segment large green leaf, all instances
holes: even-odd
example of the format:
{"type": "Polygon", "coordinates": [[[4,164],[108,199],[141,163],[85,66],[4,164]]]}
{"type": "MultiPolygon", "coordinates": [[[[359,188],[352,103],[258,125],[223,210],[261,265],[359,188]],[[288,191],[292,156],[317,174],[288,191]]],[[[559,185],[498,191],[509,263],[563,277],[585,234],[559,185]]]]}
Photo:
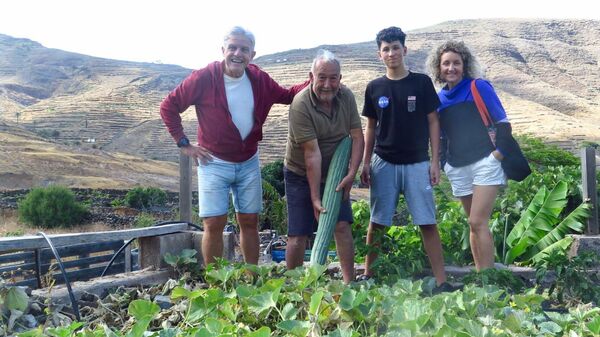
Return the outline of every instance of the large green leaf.
{"type": "Polygon", "coordinates": [[[348,311],[354,308],[353,302],[354,302],[356,295],[356,291],[352,289],[348,288],[342,294],[339,301],[339,305],[341,309],[348,311]]]}
{"type": "Polygon", "coordinates": [[[54,337],[70,337],[70,336],[74,335],[75,331],[77,330],[84,325],[84,323],[78,322],[74,322],[67,326],[61,326],[54,328],[49,328],[47,331],[48,334],[54,337]]]}
{"type": "Polygon", "coordinates": [[[589,217],[589,212],[590,206],[586,203],[582,203],[549,232],[536,243],[535,245],[531,246],[523,256],[523,259],[528,260],[545,249],[564,238],[567,233],[581,233],[585,227],[584,221],[589,217]]]}
{"type": "Polygon", "coordinates": [[[557,251],[566,251],[570,246],[574,238],[568,236],[552,244],[536,254],[532,257],[530,261],[535,265],[539,264],[545,257],[549,256],[552,252],[557,251]]]}
{"type": "Polygon", "coordinates": [[[185,321],[188,323],[193,323],[201,321],[205,316],[211,312],[214,308],[209,305],[204,297],[199,297],[190,301],[189,307],[186,316],[185,321]]]}
{"type": "Polygon", "coordinates": [[[273,299],[273,292],[264,292],[266,293],[261,293],[253,296],[249,298],[248,305],[248,309],[253,313],[259,315],[267,310],[275,307],[276,303],[273,299]]]}
{"type": "Polygon", "coordinates": [[[271,334],[271,330],[267,327],[261,327],[261,328],[255,331],[245,334],[244,337],[269,337],[271,334]]]}
{"type": "Polygon", "coordinates": [[[309,313],[312,315],[316,315],[318,312],[325,293],[325,292],[321,290],[314,293],[313,293],[310,300],[309,313]]]}
{"type": "Polygon", "coordinates": [[[299,311],[299,309],[294,307],[294,304],[287,302],[281,311],[281,316],[282,320],[292,320],[296,319],[296,317],[299,311]]]}
{"type": "Polygon", "coordinates": [[[505,264],[510,264],[517,258],[526,253],[529,248],[534,245],[548,233],[554,229],[554,225],[559,221],[559,217],[567,202],[568,184],[563,181],[559,181],[550,193],[548,193],[542,204],[539,204],[541,192],[537,193],[532,202],[523,216],[525,219],[517,223],[507,238],[507,244],[511,247],[508,251],[504,259],[505,264]],[[516,236],[518,239],[512,239],[516,236]],[[518,240],[515,245],[515,240],[518,240]]]}
{"type": "Polygon", "coordinates": [[[276,327],[295,336],[306,336],[310,330],[311,326],[310,322],[305,321],[293,320],[288,320],[277,323],[276,327]]]}
{"type": "Polygon", "coordinates": [[[600,316],[596,316],[596,317],[586,324],[587,328],[594,334],[596,335],[600,335],[600,316]]]}
{"type": "Polygon", "coordinates": [[[219,281],[223,284],[224,284],[233,276],[234,272],[234,267],[230,265],[226,265],[226,266],[219,267],[218,269],[213,269],[209,271],[207,269],[206,275],[207,281],[219,281]]]}
{"type": "Polygon", "coordinates": [[[532,220],[538,212],[547,196],[548,191],[544,185],[538,191],[527,208],[522,214],[520,218],[506,238],[506,244],[511,247],[515,245],[516,243],[522,236],[525,231],[530,225],[532,220]]]}
{"type": "Polygon", "coordinates": [[[29,297],[25,291],[22,287],[9,287],[5,294],[5,300],[4,300],[6,308],[10,310],[14,310],[23,311],[27,308],[28,304],[29,297]]]}
{"type": "Polygon", "coordinates": [[[134,317],[136,322],[132,329],[127,333],[126,337],[142,337],[147,328],[154,316],[160,312],[160,308],[157,304],[147,300],[134,300],[129,304],[128,311],[130,315],[134,317]]]}
{"type": "Polygon", "coordinates": [[[562,332],[562,328],[557,324],[553,322],[541,322],[539,326],[540,333],[544,334],[545,335],[555,335],[553,336],[559,335],[560,332],[562,332]]]}

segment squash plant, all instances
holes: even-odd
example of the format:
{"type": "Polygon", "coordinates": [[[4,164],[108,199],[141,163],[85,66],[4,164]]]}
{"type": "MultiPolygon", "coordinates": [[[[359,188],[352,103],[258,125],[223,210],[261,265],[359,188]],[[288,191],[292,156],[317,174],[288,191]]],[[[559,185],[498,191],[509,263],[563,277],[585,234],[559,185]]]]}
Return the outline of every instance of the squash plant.
{"type": "Polygon", "coordinates": [[[19,287],[6,285],[0,277],[0,337],[8,334],[19,324],[18,320],[23,316],[28,306],[29,297],[23,288],[19,287]]]}
{"type": "Polygon", "coordinates": [[[224,273],[217,275],[215,269],[205,271],[207,283],[186,283],[181,281],[168,292],[174,305],[167,309],[160,309],[151,298],[150,291],[133,300],[116,314],[125,318],[112,326],[107,320],[79,323],[67,323],[63,326],[33,329],[18,336],[117,336],[237,336],[258,337],[301,336],[497,336],[597,336],[600,331],[600,309],[584,305],[573,307],[566,313],[549,313],[543,311],[542,304],[546,297],[531,290],[510,294],[495,286],[489,285],[482,287],[468,285],[461,291],[431,296],[423,292],[423,281],[402,279],[392,284],[376,284],[370,281],[345,285],[339,280],[332,280],[325,272],[326,266],[314,266],[287,271],[277,265],[258,266],[228,265],[221,261],[218,269],[225,269],[224,273]],[[247,278],[251,270],[253,278],[247,278]]]}

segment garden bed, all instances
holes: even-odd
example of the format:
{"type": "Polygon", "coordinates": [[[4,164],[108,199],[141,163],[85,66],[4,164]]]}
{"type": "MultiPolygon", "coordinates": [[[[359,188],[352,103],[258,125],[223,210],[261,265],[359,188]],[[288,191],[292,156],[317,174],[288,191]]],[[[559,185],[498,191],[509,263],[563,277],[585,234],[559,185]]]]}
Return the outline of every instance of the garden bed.
{"type": "Polygon", "coordinates": [[[509,336],[537,335],[542,336],[597,336],[600,332],[600,309],[583,304],[567,308],[565,312],[556,312],[543,304],[548,300],[547,292],[525,291],[518,293],[510,293],[494,285],[479,286],[467,285],[460,291],[432,295],[431,279],[413,281],[402,278],[391,284],[379,284],[372,281],[364,281],[345,285],[338,279],[332,279],[323,268],[317,267],[285,271],[282,265],[244,266],[221,263],[218,267],[186,274],[151,287],[116,286],[101,296],[86,293],[81,301],[81,323],[74,323],[73,312],[60,305],[51,305],[43,298],[32,295],[22,313],[10,327],[15,330],[31,330],[22,336],[39,336],[43,333],[56,336],[266,336],[509,336]],[[42,327],[32,330],[33,325],[42,327]]]}

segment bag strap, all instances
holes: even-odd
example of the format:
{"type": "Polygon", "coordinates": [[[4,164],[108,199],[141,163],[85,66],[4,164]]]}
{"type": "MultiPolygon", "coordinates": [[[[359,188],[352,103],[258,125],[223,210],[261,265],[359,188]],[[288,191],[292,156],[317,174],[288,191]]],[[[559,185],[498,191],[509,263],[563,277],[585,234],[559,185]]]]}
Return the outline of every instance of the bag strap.
{"type": "Polygon", "coordinates": [[[487,108],[477,88],[476,84],[476,80],[474,79],[471,83],[471,90],[474,100],[479,112],[483,122],[485,126],[489,128],[493,124],[493,120],[491,118],[487,108]]]}

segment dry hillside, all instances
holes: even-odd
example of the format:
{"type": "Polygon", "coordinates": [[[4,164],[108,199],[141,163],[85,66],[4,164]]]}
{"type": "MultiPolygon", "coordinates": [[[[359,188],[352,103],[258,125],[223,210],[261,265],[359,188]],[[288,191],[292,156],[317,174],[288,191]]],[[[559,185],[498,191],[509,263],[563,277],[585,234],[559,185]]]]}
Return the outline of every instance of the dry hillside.
{"type": "MultiPolygon", "coordinates": [[[[108,60],[47,48],[33,41],[0,35],[0,119],[4,129],[0,131],[0,154],[9,159],[0,161],[0,188],[17,188],[8,181],[23,173],[22,183],[43,184],[49,175],[71,177],[63,181],[76,185],[83,184],[85,175],[127,177],[136,180],[133,162],[142,163],[143,159],[129,157],[125,159],[113,153],[122,152],[143,158],[176,161],[178,152],[158,116],[158,106],[163,97],[192,71],[178,66],[108,60]],[[103,163],[122,160],[121,164],[92,174],[84,169],[88,153],[93,153],[99,160],[89,167],[102,167],[103,163]],[[33,169],[47,164],[57,171],[33,169]],[[49,148],[52,154],[42,154],[36,147],[49,148]],[[53,142],[44,146],[43,139],[35,135],[42,135],[53,142]],[[52,157],[57,164],[52,167],[47,157],[52,157]],[[80,165],[79,171],[66,171],[80,165]]],[[[407,62],[411,70],[423,72],[426,57],[433,48],[446,39],[462,39],[470,45],[486,70],[486,77],[495,85],[517,133],[529,133],[572,150],[583,141],[600,142],[600,21],[590,20],[563,21],[547,20],[465,20],[448,22],[409,32],[407,42],[408,51],[407,62]]],[[[310,62],[318,48],[328,48],[342,59],[344,82],[355,93],[360,108],[363,100],[363,91],[368,81],[382,75],[384,70],[376,55],[375,41],[353,44],[325,46],[287,51],[258,58],[254,61],[285,86],[307,79],[310,62]]],[[[265,126],[265,136],[260,149],[263,163],[282,157],[287,129],[286,106],[275,106],[265,126]]],[[[188,135],[195,134],[195,115],[189,111],[183,115],[188,135]]],[[[147,161],[159,167],[159,162],[147,161]]]]}
{"type": "Polygon", "coordinates": [[[11,127],[0,121],[0,190],[20,189],[55,184],[82,188],[103,189],[129,189],[135,186],[155,186],[166,190],[177,191],[179,184],[179,169],[176,163],[152,160],[121,153],[113,153],[91,148],[85,149],[51,143],[36,135],[18,128],[11,127]]]}
{"type": "MultiPolygon", "coordinates": [[[[464,40],[478,57],[485,70],[485,77],[490,80],[497,90],[512,123],[516,133],[529,133],[571,150],[576,149],[582,141],[600,142],[600,21],[469,20],[448,22],[407,33],[408,65],[413,71],[426,72],[425,61],[429,52],[445,40],[452,39],[464,40]]],[[[365,84],[370,80],[382,75],[384,70],[376,55],[375,41],[348,45],[324,46],[309,50],[295,50],[257,58],[256,62],[282,83],[287,84],[295,83],[307,76],[311,57],[316,54],[317,48],[326,48],[337,54],[342,60],[343,82],[355,92],[360,108],[363,101],[365,84]]],[[[287,120],[285,107],[279,107],[272,111],[266,127],[267,139],[263,143],[263,153],[274,154],[281,153],[281,142],[284,138],[287,120]]]]}

